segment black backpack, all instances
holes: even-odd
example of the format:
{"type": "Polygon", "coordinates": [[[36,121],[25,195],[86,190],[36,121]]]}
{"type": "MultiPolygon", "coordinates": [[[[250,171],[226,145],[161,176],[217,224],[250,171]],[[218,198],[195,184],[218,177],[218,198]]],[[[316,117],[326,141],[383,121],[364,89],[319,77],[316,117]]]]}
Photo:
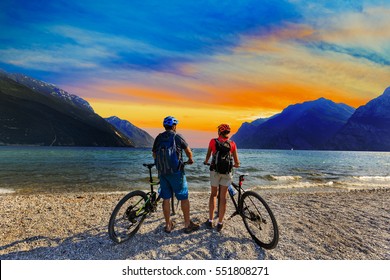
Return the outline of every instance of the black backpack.
{"type": "Polygon", "coordinates": [[[181,165],[181,161],[180,161],[177,153],[177,149],[175,139],[176,134],[172,133],[168,134],[163,132],[160,136],[156,151],[156,160],[155,158],[156,167],[160,175],[167,175],[171,174],[176,173],[180,170],[181,165]]]}
{"type": "Polygon", "coordinates": [[[218,141],[218,139],[215,139],[216,145],[216,152],[214,156],[213,157],[211,166],[212,166],[215,171],[221,174],[228,174],[232,171],[233,165],[233,160],[232,155],[230,151],[231,149],[230,140],[223,142],[218,141]]]}

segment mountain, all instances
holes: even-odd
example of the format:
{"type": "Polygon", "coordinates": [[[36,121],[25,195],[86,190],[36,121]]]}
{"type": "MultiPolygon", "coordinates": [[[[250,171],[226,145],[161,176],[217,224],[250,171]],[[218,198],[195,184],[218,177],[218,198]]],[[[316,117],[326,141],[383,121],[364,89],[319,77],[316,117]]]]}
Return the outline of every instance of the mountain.
{"type": "Polygon", "coordinates": [[[232,140],[234,141],[241,146],[248,142],[253,136],[257,130],[258,127],[269,120],[270,119],[276,117],[278,114],[268,118],[259,118],[252,122],[244,122],[240,127],[236,133],[232,136],[232,140]]]}
{"type": "Polygon", "coordinates": [[[154,138],[151,136],[145,131],[135,126],[128,121],[127,120],[123,120],[115,116],[111,116],[113,117],[106,118],[106,120],[120,131],[134,142],[135,147],[151,147],[153,146],[154,138]]]}
{"type": "Polygon", "coordinates": [[[245,148],[278,149],[321,149],[325,148],[325,144],[331,139],[338,130],[345,125],[349,118],[354,113],[354,108],[341,103],[337,104],[330,100],[323,98],[317,100],[305,102],[301,104],[291,105],[284,109],[281,113],[259,123],[258,120],[254,121],[258,124],[250,126],[245,125],[242,132],[239,131],[231,138],[237,143],[238,147],[245,148]]]}
{"type": "Polygon", "coordinates": [[[75,95],[69,93],[59,88],[52,84],[37,80],[33,78],[22,74],[16,73],[8,73],[0,69],[0,77],[6,77],[13,80],[18,83],[23,85],[43,95],[56,97],[68,103],[87,110],[94,112],[93,108],[90,105],[87,101],[75,95]]]}
{"type": "Polygon", "coordinates": [[[7,145],[80,146],[110,146],[131,147],[135,145],[124,135],[117,130],[105,120],[91,110],[86,106],[73,103],[79,100],[70,96],[71,100],[67,100],[51,94],[42,93],[36,89],[34,90],[10,78],[2,72],[0,75],[0,144],[7,145]]]}
{"type": "Polygon", "coordinates": [[[330,141],[329,146],[334,149],[341,150],[355,150],[378,151],[390,151],[390,87],[384,91],[382,95],[372,100],[365,105],[358,108],[348,121],[330,141]]]}

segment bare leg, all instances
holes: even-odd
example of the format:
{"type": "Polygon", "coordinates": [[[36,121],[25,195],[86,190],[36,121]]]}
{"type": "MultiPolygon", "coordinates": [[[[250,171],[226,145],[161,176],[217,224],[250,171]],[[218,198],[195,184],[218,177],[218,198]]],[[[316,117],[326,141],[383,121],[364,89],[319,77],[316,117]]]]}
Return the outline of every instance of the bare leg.
{"type": "Polygon", "coordinates": [[[219,223],[222,224],[223,222],[224,217],[226,210],[226,200],[228,187],[226,186],[220,186],[220,190],[219,207],[219,223]]]}
{"type": "Polygon", "coordinates": [[[183,213],[184,219],[185,227],[188,227],[190,223],[190,204],[188,199],[184,199],[186,200],[181,200],[181,208],[183,213]]]}
{"type": "Polygon", "coordinates": [[[214,218],[214,213],[216,205],[216,200],[218,191],[218,187],[212,186],[211,188],[211,192],[209,200],[209,219],[211,222],[214,218]]]}
{"type": "Polygon", "coordinates": [[[170,199],[164,199],[162,205],[164,218],[165,218],[166,227],[169,231],[171,229],[170,216],[170,199]]]}

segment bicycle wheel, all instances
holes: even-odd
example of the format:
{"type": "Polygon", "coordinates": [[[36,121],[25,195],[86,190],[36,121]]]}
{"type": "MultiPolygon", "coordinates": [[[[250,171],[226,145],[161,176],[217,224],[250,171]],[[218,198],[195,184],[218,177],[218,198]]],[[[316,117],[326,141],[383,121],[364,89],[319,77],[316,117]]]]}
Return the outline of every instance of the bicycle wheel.
{"type": "Polygon", "coordinates": [[[145,206],[148,199],[148,196],[142,191],[137,190],[132,192],[131,192],[121,199],[113,211],[110,218],[108,228],[109,236],[113,241],[117,243],[121,243],[127,240],[133,236],[139,229],[146,216],[149,212],[149,208],[145,206]]]}
{"type": "Polygon", "coordinates": [[[239,207],[241,215],[245,224],[246,228],[254,241],[260,246],[266,249],[271,249],[275,248],[278,242],[279,236],[277,223],[275,218],[271,210],[263,198],[258,194],[252,191],[246,191],[242,196],[239,207]]]}

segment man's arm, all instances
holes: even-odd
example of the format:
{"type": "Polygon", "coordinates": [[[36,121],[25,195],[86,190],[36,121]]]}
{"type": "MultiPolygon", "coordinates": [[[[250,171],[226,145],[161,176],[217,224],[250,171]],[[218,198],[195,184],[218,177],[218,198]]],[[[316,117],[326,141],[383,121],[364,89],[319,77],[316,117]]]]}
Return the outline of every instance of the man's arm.
{"type": "Polygon", "coordinates": [[[155,160],[156,158],[156,151],[158,140],[158,139],[160,135],[159,135],[155,138],[152,148],[152,155],[155,160]]]}
{"type": "Polygon", "coordinates": [[[186,155],[188,158],[187,162],[188,164],[192,164],[194,162],[193,159],[193,155],[191,150],[189,146],[187,146],[184,150],[186,154],[186,155]]]}

